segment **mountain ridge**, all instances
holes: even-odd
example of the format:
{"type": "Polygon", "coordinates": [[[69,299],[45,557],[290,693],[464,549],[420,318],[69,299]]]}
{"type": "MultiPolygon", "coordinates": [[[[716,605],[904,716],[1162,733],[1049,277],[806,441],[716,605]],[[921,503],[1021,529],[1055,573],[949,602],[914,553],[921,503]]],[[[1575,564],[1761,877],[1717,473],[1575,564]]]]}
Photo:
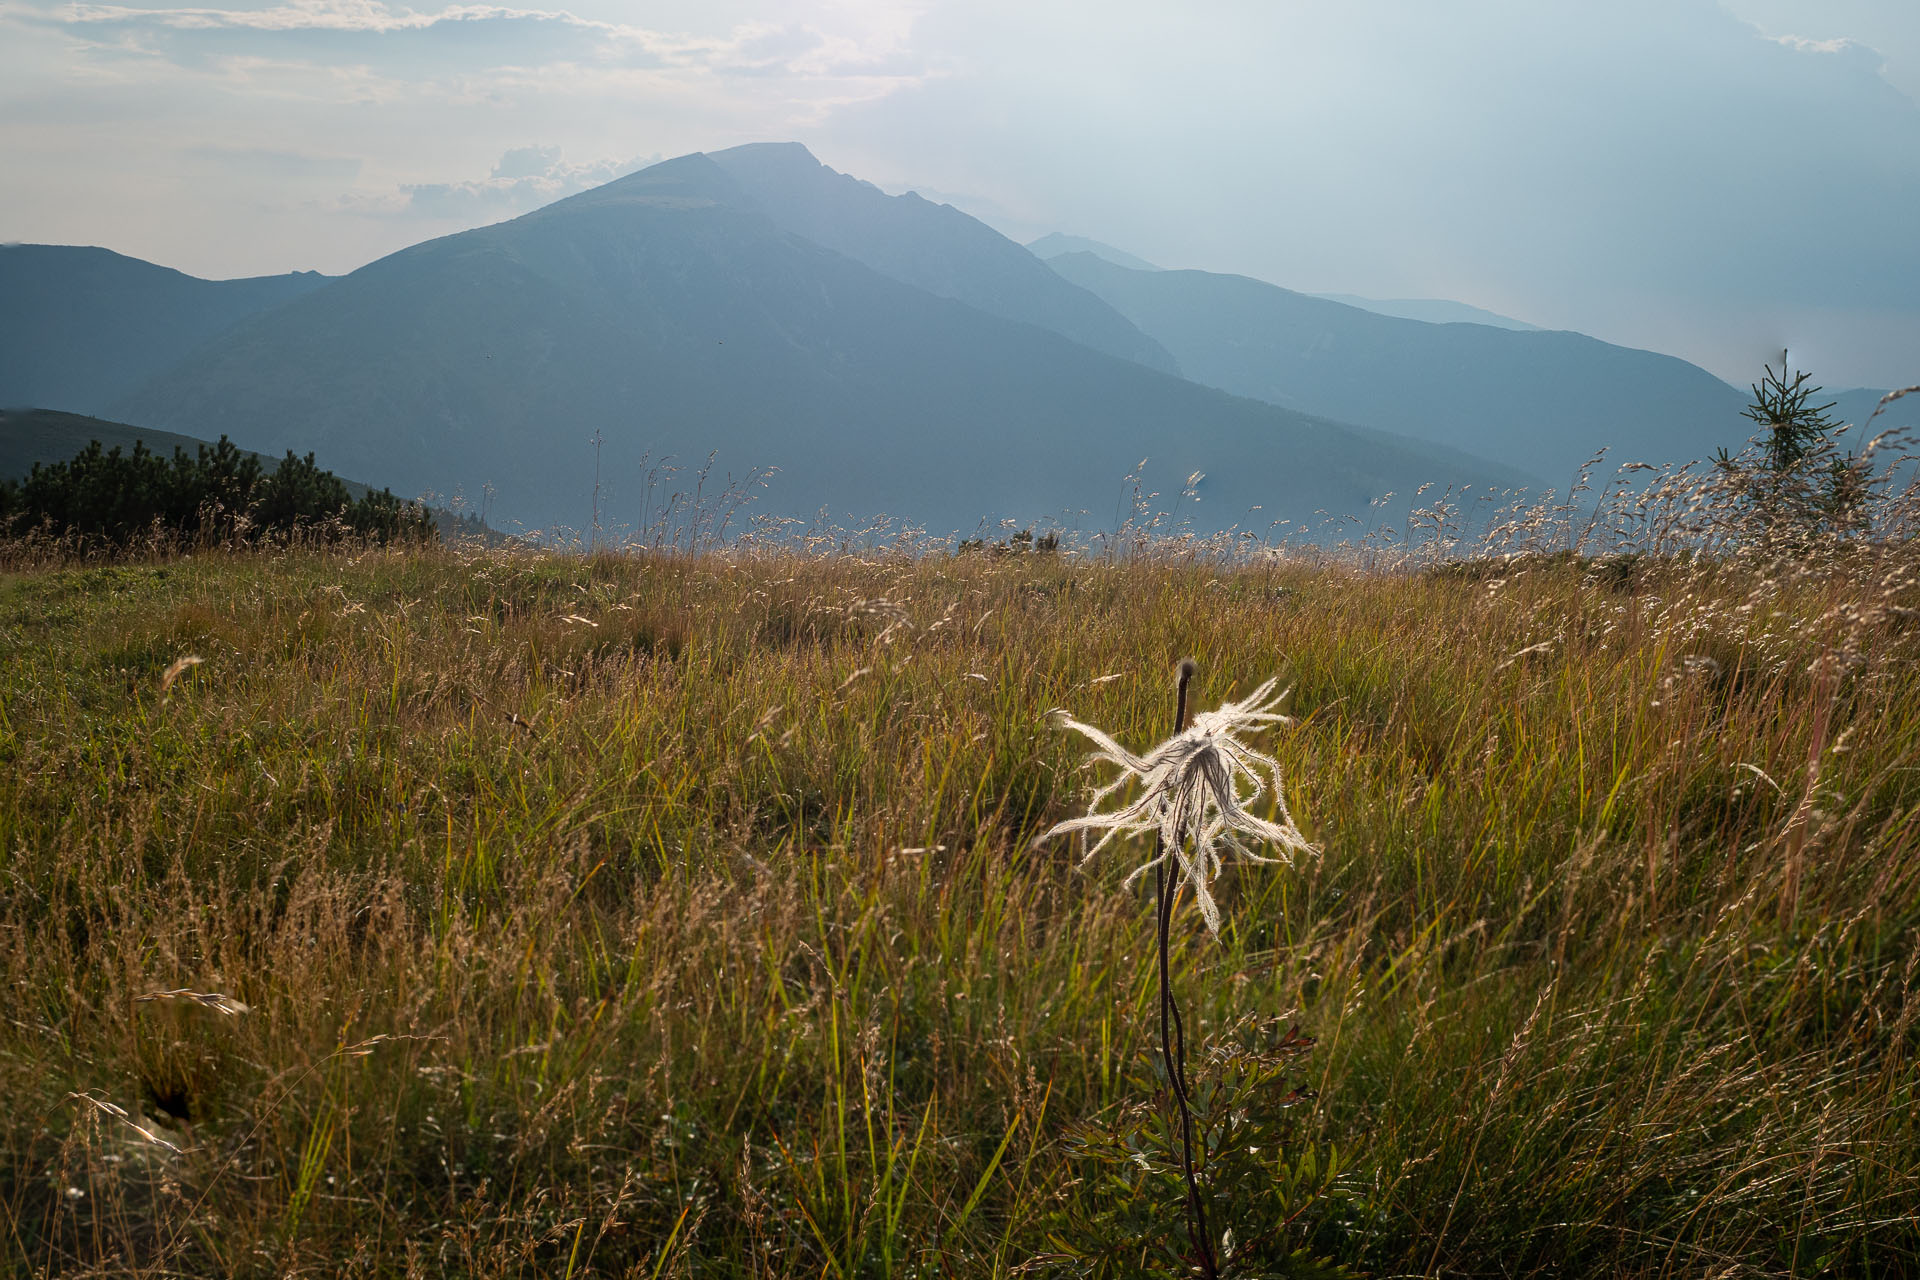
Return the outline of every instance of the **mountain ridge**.
{"type": "Polygon", "coordinates": [[[755,143],[707,154],[779,227],[841,253],[889,277],[1001,317],[1047,328],[1093,349],[1177,375],[1178,365],[1168,352],[1102,300],[1050,271],[1023,247],[964,212],[909,192],[891,197],[872,184],[830,169],[799,143],[755,143]]]}
{"type": "Polygon", "coordinates": [[[1492,484],[1519,478],[1497,464],[1229,396],[911,286],[779,227],[713,158],[694,152],[510,221],[410,246],[255,320],[124,399],[116,415],[165,429],[190,423],[264,452],[312,446],[334,471],[379,477],[403,493],[494,485],[505,519],[585,525],[595,465],[587,437],[602,430],[601,483],[626,510],[638,508],[643,459],[698,459],[718,449],[720,471],[779,466],[766,503],[781,515],[889,513],[943,529],[972,529],[981,517],[1029,520],[1105,508],[1141,456],[1152,457],[1146,483],[1171,495],[1190,471],[1208,471],[1206,518],[1223,527],[1251,507],[1304,517],[1319,506],[1356,512],[1381,493],[1443,476],[1492,484]]]}
{"type": "Polygon", "coordinates": [[[0,407],[42,406],[83,413],[97,413],[142,382],[249,317],[320,288],[333,279],[309,271],[213,282],[99,247],[19,244],[0,246],[0,376],[0,407]]]}
{"type": "Polygon", "coordinates": [[[1053,232],[1027,243],[1026,247],[1031,254],[1045,261],[1068,253],[1087,252],[1112,264],[1134,270],[1157,271],[1165,269],[1118,248],[1090,238],[1061,232],[1053,232]]]}
{"type": "Polygon", "coordinates": [[[1469,323],[1520,331],[1538,331],[1543,327],[1486,309],[1450,299],[1417,298],[1377,299],[1338,293],[1319,293],[1312,296],[1388,316],[1432,323],[1469,323]]]}
{"type": "Polygon", "coordinates": [[[1381,315],[1245,277],[1186,270],[1146,272],[1123,269],[1086,252],[1052,258],[1051,267],[1102,297],[1174,352],[1189,377],[1206,385],[1342,421],[1353,421],[1499,459],[1562,491],[1601,442],[1612,463],[1690,461],[1745,442],[1744,393],[1680,358],[1618,346],[1568,331],[1515,331],[1474,324],[1436,324],[1381,315]]]}

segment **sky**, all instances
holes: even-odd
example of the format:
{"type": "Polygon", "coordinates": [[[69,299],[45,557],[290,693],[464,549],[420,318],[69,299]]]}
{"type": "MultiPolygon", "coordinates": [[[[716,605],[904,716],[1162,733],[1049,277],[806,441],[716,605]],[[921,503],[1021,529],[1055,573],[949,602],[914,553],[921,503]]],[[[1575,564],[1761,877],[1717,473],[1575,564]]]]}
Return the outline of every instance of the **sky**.
{"type": "Polygon", "coordinates": [[[1017,0],[685,0],[409,6],[377,0],[217,0],[194,4],[0,0],[0,241],[96,244],[207,277],[350,269],[422,239],[504,219],[665,157],[762,140],[799,140],[834,169],[957,204],[1023,241],[1053,229],[1094,237],[1166,266],[1244,273],[1303,291],[1457,299],[1543,325],[1681,355],[1744,387],[1783,348],[1831,388],[1920,383],[1920,4],[1912,0],[1017,0]]]}

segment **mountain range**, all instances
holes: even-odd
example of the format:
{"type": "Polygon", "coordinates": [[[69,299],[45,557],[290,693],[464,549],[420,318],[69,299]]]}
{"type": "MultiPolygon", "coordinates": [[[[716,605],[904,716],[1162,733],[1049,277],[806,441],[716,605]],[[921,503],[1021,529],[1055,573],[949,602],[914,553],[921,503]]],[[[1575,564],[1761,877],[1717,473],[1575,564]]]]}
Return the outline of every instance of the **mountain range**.
{"type": "MultiPolygon", "coordinates": [[[[728,170],[761,154],[680,157],[508,222],[416,245],[250,318],[114,404],[116,418],[235,442],[265,452],[315,447],[323,465],[413,492],[493,489],[498,516],[532,525],[589,523],[597,470],[603,523],[638,522],[649,466],[670,455],[689,472],[717,450],[714,487],[758,467],[778,468],[764,495],[769,511],[804,518],[824,507],[837,523],[883,512],[947,531],[1005,518],[1110,527],[1140,460],[1151,459],[1143,484],[1171,499],[1192,471],[1208,473],[1195,515],[1209,527],[1366,510],[1369,498],[1431,479],[1515,484],[1518,474],[1457,452],[1235,397],[895,278],[787,229],[768,213],[770,179],[756,175],[757,195],[728,170]]],[[[916,224],[932,261],[992,257],[976,276],[1007,288],[991,268],[1019,246],[981,237],[979,223],[817,174],[895,236],[916,224]]],[[[1129,323],[1028,256],[1031,309],[1079,296],[1078,317],[1124,339],[1129,323]]]]}
{"type": "MultiPolygon", "coordinates": [[[[1090,238],[1053,233],[1027,245],[1065,277],[1107,300],[1181,360],[1183,372],[1196,381],[1277,404],[1447,442],[1519,465],[1541,482],[1560,485],[1602,445],[1608,446],[1609,466],[1632,460],[1675,462],[1710,457],[1723,446],[1736,451],[1756,427],[1739,413],[1752,397],[1685,361],[1564,331],[1554,332],[1477,307],[1444,299],[1372,299],[1342,294],[1302,294],[1243,276],[1166,269],[1090,238]],[[1535,336],[1501,337],[1487,328],[1535,336]]],[[[1822,395],[1836,421],[1863,424],[1878,405],[1881,390],[1852,389],[1822,395]]],[[[1919,397],[1895,403],[1873,427],[1920,428],[1919,397]]]]}
{"type": "Polygon", "coordinates": [[[1107,301],[1174,354],[1188,378],[1232,393],[1430,439],[1505,461],[1548,485],[1562,488],[1600,445],[1607,445],[1612,462],[1663,462],[1708,457],[1720,446],[1740,444],[1744,395],[1704,370],[1674,357],[1612,345],[1567,331],[1518,331],[1477,324],[1436,324],[1378,314],[1245,277],[1189,270],[1141,272],[1081,251],[1051,258],[1053,269],[1107,301]]]}
{"type": "Polygon", "coordinates": [[[1164,507],[1198,471],[1201,506],[1183,508],[1199,530],[1368,514],[1371,499],[1431,482],[1501,487],[1558,484],[1601,443],[1620,461],[1702,456],[1745,439],[1744,394],[1684,362],[1575,335],[1394,318],[1240,277],[1163,270],[1078,237],[1050,237],[1027,250],[947,205],[879,189],[824,166],[797,144],[759,144],[673,159],[510,221],[418,244],[344,275],[205,282],[99,249],[0,246],[0,401],[93,413],[269,453],[317,451],[321,465],[408,493],[492,493],[497,523],[587,525],[633,523],[713,458],[707,491],[770,467],[762,511],[845,522],[882,512],[945,532],[1008,519],[1112,527],[1131,501],[1131,473],[1164,507]]]}
{"type": "Polygon", "coordinates": [[[1321,293],[1313,296],[1379,314],[1437,324],[1454,323],[1469,323],[1522,331],[1534,331],[1542,327],[1482,308],[1451,300],[1426,298],[1374,299],[1354,295],[1321,293]]]}
{"type": "Polygon", "coordinates": [[[1118,266],[1135,270],[1156,271],[1163,268],[1108,244],[1086,237],[1056,232],[1048,234],[1028,243],[1026,247],[1033,256],[1045,261],[1067,254],[1085,252],[1118,266]]]}
{"type": "MultiPolygon", "coordinates": [[[[1484,309],[1447,299],[1372,299],[1354,295],[1322,293],[1311,295],[1376,313],[1435,323],[1475,323],[1519,330],[1532,330],[1540,327],[1484,309]]],[[[1036,257],[1048,261],[1070,253],[1086,252],[1117,266],[1136,270],[1157,271],[1165,269],[1111,245],[1087,237],[1055,232],[1029,242],[1026,247],[1036,257]]]]}
{"type": "Polygon", "coordinates": [[[824,166],[798,143],[743,145],[711,156],[763,213],[785,231],[854,259],[891,278],[1003,318],[1038,325],[1091,348],[1173,374],[1179,369],[1169,353],[1103,302],[1050,271],[1035,255],[952,206],[930,202],[912,191],[890,197],[872,185],[824,166]]]}

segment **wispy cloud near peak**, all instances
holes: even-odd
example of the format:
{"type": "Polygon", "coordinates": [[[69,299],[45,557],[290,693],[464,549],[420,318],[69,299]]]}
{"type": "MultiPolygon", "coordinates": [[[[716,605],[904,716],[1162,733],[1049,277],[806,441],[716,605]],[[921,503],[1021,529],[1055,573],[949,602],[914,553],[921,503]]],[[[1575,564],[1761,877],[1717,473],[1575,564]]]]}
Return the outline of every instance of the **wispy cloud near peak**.
{"type": "Polygon", "coordinates": [[[605,160],[582,163],[564,163],[558,146],[534,145],[509,149],[494,166],[488,179],[446,183],[403,184],[400,188],[403,201],[358,202],[356,211],[465,221],[520,214],[621,177],[662,159],[659,154],[623,162],[605,160]]]}

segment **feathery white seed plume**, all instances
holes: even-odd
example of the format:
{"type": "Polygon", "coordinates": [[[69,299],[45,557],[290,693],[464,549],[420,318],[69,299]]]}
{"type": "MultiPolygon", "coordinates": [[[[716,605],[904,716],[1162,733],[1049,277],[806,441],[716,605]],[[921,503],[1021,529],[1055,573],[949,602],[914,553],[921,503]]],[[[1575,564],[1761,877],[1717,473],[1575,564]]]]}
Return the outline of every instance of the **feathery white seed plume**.
{"type": "Polygon", "coordinates": [[[1056,710],[1055,724],[1084,734],[1098,747],[1088,759],[1118,766],[1121,774],[1094,792],[1087,815],[1061,822],[1039,837],[1039,841],[1074,832],[1104,832],[1082,859],[1083,866],[1117,837],[1157,832],[1161,838],[1161,854],[1136,868],[1125,882],[1130,886],[1147,871],[1172,859],[1191,888],[1211,932],[1219,932],[1219,911],[1208,887],[1223,864],[1222,848],[1251,863],[1292,865],[1293,856],[1319,853],[1296,827],[1286,806],[1277,760],[1247,746],[1234,735],[1293,722],[1273,709],[1287,694],[1274,692],[1276,681],[1269,679],[1244,699],[1195,716],[1188,728],[1137,757],[1104,732],[1056,710]],[[1100,812],[1101,803],[1134,779],[1142,785],[1139,797],[1109,812],[1100,812]],[[1266,821],[1248,812],[1248,807],[1270,789],[1278,821],[1266,821]],[[1242,834],[1276,849],[1278,857],[1260,857],[1236,838],[1242,834]],[[1252,791],[1240,794],[1242,782],[1251,784],[1252,791]]]}

